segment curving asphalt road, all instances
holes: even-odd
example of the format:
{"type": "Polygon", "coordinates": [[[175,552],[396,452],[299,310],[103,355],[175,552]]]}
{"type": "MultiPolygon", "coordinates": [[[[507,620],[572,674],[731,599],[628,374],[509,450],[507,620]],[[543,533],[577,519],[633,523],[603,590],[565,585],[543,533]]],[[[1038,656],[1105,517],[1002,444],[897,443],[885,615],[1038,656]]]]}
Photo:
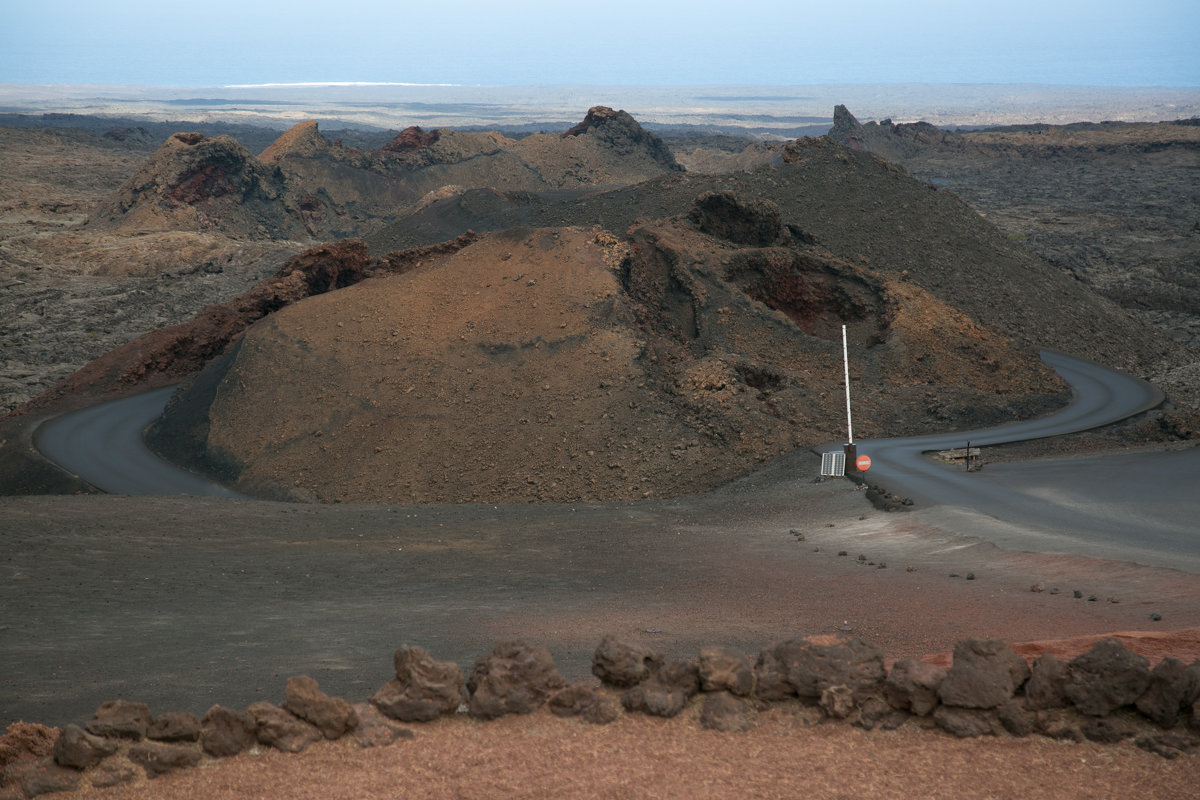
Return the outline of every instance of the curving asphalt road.
{"type": "Polygon", "coordinates": [[[184,494],[208,496],[244,497],[238,493],[161,459],[146,447],[142,435],[147,426],[160,414],[176,387],[171,386],[62,415],[43,423],[34,433],[34,445],[49,459],[107,493],[135,495],[147,494],[170,495],[184,494]]]}
{"type": "Polygon", "coordinates": [[[936,506],[932,519],[965,535],[975,535],[1007,549],[1069,553],[1200,572],[1200,497],[1195,488],[1200,471],[1200,449],[993,465],[968,473],[961,467],[950,467],[924,456],[930,451],[1015,442],[1092,429],[1154,409],[1164,401],[1163,393],[1143,380],[1050,350],[1043,350],[1040,357],[1072,386],[1075,397],[1069,406],[1050,416],[977,431],[856,442],[857,454],[871,457],[868,482],[914,500],[921,507],[936,506]]]}
{"type": "MultiPolygon", "coordinates": [[[[915,437],[858,441],[858,454],[872,457],[869,481],[935,511],[940,523],[1011,549],[1074,553],[1200,572],[1200,536],[1195,522],[1200,516],[1194,477],[1200,474],[1200,448],[1182,452],[988,466],[981,472],[966,473],[929,460],[922,453],[967,445],[988,445],[1047,437],[1099,427],[1149,410],[1163,403],[1163,394],[1142,380],[1054,351],[1042,350],[1041,357],[1073,387],[1075,398],[1067,408],[1046,417],[977,431],[915,437]]],[[[117,494],[181,494],[240,497],[236,492],[166,462],[147,449],[140,434],[161,411],[174,389],[170,387],[64,415],[47,422],[35,433],[35,444],[49,458],[106,492],[117,494]]],[[[817,449],[841,449],[839,444],[817,449]]]]}
{"type": "Polygon", "coordinates": [[[869,473],[871,482],[902,490],[904,494],[926,503],[961,502],[964,496],[971,496],[970,505],[978,507],[979,501],[1001,500],[996,493],[981,489],[975,475],[947,469],[922,457],[925,452],[965,447],[968,442],[973,446],[993,445],[1042,438],[1097,428],[1153,409],[1164,401],[1164,395],[1149,383],[1128,375],[1054,351],[1042,350],[1040,356],[1073,388],[1074,398],[1066,408],[1048,416],[982,430],[912,437],[860,441],[856,445],[860,455],[869,455],[872,461],[869,473]]]}

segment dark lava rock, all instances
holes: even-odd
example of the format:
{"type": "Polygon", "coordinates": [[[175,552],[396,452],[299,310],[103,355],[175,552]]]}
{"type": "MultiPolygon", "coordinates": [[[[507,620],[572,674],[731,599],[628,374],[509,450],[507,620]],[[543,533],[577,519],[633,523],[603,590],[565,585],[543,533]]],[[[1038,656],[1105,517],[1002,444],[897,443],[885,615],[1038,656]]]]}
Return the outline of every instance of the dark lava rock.
{"type": "Polygon", "coordinates": [[[430,721],[444,714],[454,713],[463,701],[461,668],[452,662],[435,662],[427,651],[419,647],[404,645],[394,653],[395,678],[383,686],[370,698],[370,702],[386,716],[403,722],[430,721]]]}
{"type": "Polygon", "coordinates": [[[852,724],[865,730],[873,730],[877,728],[883,730],[892,730],[901,726],[910,717],[906,711],[896,709],[882,697],[872,695],[859,702],[859,712],[852,724]]]}
{"type": "Polygon", "coordinates": [[[130,760],[144,769],[149,777],[154,778],[168,773],[177,769],[196,766],[201,763],[203,756],[200,750],[190,746],[147,742],[131,745],[128,753],[130,760]]]}
{"type": "Polygon", "coordinates": [[[1146,689],[1136,700],[1137,709],[1163,728],[1173,728],[1179,719],[1181,711],[1190,706],[1194,700],[1197,689],[1196,684],[1197,677],[1194,671],[1177,659],[1167,656],[1151,671],[1149,683],[1146,689]]]}
{"type": "Polygon", "coordinates": [[[283,708],[298,717],[316,726],[325,738],[331,740],[339,738],[354,729],[358,723],[357,715],[349,703],[343,699],[330,697],[320,690],[317,681],[307,676],[295,676],[287,678],[283,708]]]}
{"type": "Polygon", "coordinates": [[[94,765],[116,752],[118,745],[115,741],[88,733],[76,724],[67,724],[54,744],[53,757],[54,761],[61,766],[82,770],[94,765]]]}
{"type": "Polygon", "coordinates": [[[410,126],[402,131],[390,141],[380,148],[383,152],[402,153],[407,153],[427,147],[437,142],[440,138],[440,130],[425,131],[420,126],[410,126]]]}
{"type": "Polygon", "coordinates": [[[43,758],[21,771],[15,779],[27,797],[34,797],[45,794],[72,791],[77,788],[80,778],[80,771],[61,767],[51,758],[43,758]]]}
{"type": "Polygon", "coordinates": [[[632,712],[640,712],[655,716],[672,717],[681,712],[689,700],[699,692],[699,671],[698,662],[691,660],[679,660],[665,663],[651,679],[628,690],[621,696],[621,702],[625,709],[632,712]]]}
{"type": "Polygon", "coordinates": [[[787,666],[779,660],[775,653],[774,646],[762,650],[757,658],[754,669],[755,675],[755,697],[759,700],[765,702],[779,701],[796,696],[795,689],[787,680],[787,666]]]}
{"type": "Polygon", "coordinates": [[[894,665],[885,682],[885,695],[892,706],[919,716],[928,716],[939,703],[938,689],[948,673],[940,666],[909,658],[898,660],[894,665]]]}
{"type": "Polygon", "coordinates": [[[787,681],[799,697],[817,699],[826,688],[841,685],[846,686],[857,696],[875,691],[880,688],[885,677],[882,652],[876,647],[858,639],[835,635],[821,635],[786,641],[775,646],[774,654],[779,663],[786,668],[787,681]]]}
{"type": "Polygon", "coordinates": [[[274,747],[284,752],[297,753],[301,752],[311,744],[324,738],[321,731],[315,726],[268,702],[262,701],[252,704],[246,712],[252,717],[255,723],[255,736],[260,743],[274,747]]]}
{"type": "Polygon", "coordinates": [[[699,654],[698,671],[701,689],[706,692],[726,691],[742,697],[747,697],[752,694],[755,686],[755,674],[747,656],[719,647],[704,647],[699,654]]]}
{"type": "Polygon", "coordinates": [[[1082,742],[1085,738],[1078,724],[1069,716],[1063,713],[1055,711],[1040,711],[1035,713],[1035,729],[1042,735],[1055,740],[1065,741],[1082,742]]]}
{"type": "Polygon", "coordinates": [[[624,688],[633,686],[647,679],[663,665],[662,654],[645,645],[621,639],[614,635],[610,634],[604,637],[594,653],[592,663],[592,673],[607,685],[624,688]]]}
{"type": "Polygon", "coordinates": [[[633,117],[623,110],[616,110],[603,106],[596,106],[589,109],[584,120],[563,133],[562,138],[589,134],[619,153],[628,154],[641,150],[669,171],[682,171],[682,167],[677,163],[669,148],[658,135],[645,130],[633,117]]]}
{"type": "Polygon", "coordinates": [[[1173,759],[1191,752],[1195,750],[1200,742],[1197,738],[1185,734],[1166,732],[1140,737],[1135,740],[1135,744],[1142,749],[1169,759],[1173,759]]]}
{"type": "Polygon", "coordinates": [[[88,732],[99,736],[140,740],[144,738],[152,720],[149,708],[146,704],[120,700],[103,703],[94,714],[93,718],[86,723],[85,727],[88,732]]]}
{"type": "Polygon", "coordinates": [[[607,724],[613,722],[619,714],[619,708],[615,699],[601,689],[582,683],[576,683],[566,687],[549,699],[548,706],[553,714],[560,717],[578,717],[589,723],[598,724],[607,724]]]}
{"type": "Polygon", "coordinates": [[[545,648],[533,646],[520,641],[498,643],[491,653],[477,661],[467,684],[471,696],[468,705],[471,716],[480,719],[491,719],[507,714],[521,714],[530,713],[538,708],[567,683],[555,668],[552,656],[545,648]]]}
{"type": "Polygon", "coordinates": [[[997,718],[1003,727],[1013,736],[1022,737],[1028,736],[1034,729],[1034,721],[1018,701],[1011,699],[995,709],[997,718]]]}
{"type": "Polygon", "coordinates": [[[256,721],[248,714],[235,711],[215,704],[207,711],[202,720],[201,746],[204,752],[211,756],[219,758],[235,756],[250,748],[256,741],[256,721]]]}
{"type": "Polygon", "coordinates": [[[942,705],[933,712],[933,718],[939,727],[948,732],[961,738],[967,738],[995,734],[991,715],[986,711],[942,705]]]}
{"type": "Polygon", "coordinates": [[[1064,689],[1069,677],[1068,665],[1051,654],[1043,653],[1032,664],[1030,677],[1025,686],[1026,707],[1032,710],[1041,710],[1066,707],[1069,703],[1064,689]]]}
{"type": "Polygon", "coordinates": [[[1147,658],[1126,650],[1117,640],[1107,639],[1097,643],[1090,651],[1075,658],[1068,664],[1069,676],[1064,688],[1067,697],[1081,713],[1092,716],[1103,716],[1123,706],[1134,704],[1151,683],[1147,658]]]}
{"type": "Polygon", "coordinates": [[[953,662],[938,690],[941,701],[946,705],[968,708],[987,709],[994,708],[1008,701],[1029,676],[1030,670],[1024,659],[1012,651],[1007,644],[999,640],[985,640],[967,639],[955,644],[953,662]]]}
{"type": "Polygon", "coordinates": [[[847,686],[840,685],[828,687],[822,691],[818,704],[828,717],[843,720],[850,716],[855,711],[855,701],[854,692],[847,686]]]}
{"type": "Polygon", "coordinates": [[[1114,717],[1091,717],[1083,720],[1080,725],[1080,730],[1086,739],[1106,744],[1113,744],[1133,737],[1136,731],[1133,725],[1127,721],[1114,717]]]}
{"type": "Polygon", "coordinates": [[[366,703],[361,703],[352,706],[358,720],[358,724],[353,731],[353,735],[357,744],[364,748],[377,747],[390,745],[399,739],[415,739],[415,733],[410,729],[395,725],[386,718],[374,707],[366,703]]]}
{"type": "Polygon", "coordinates": [[[716,691],[706,694],[700,716],[700,723],[703,728],[725,732],[738,732],[746,730],[753,726],[753,706],[748,700],[725,691],[716,691]]]}
{"type": "Polygon", "coordinates": [[[88,776],[93,788],[107,788],[131,783],[138,778],[139,772],[129,764],[110,761],[101,764],[88,776]]]}
{"type": "Polygon", "coordinates": [[[201,722],[195,715],[189,712],[166,712],[153,719],[146,733],[146,738],[157,741],[178,742],[195,742],[199,740],[201,733],[201,722]]]}

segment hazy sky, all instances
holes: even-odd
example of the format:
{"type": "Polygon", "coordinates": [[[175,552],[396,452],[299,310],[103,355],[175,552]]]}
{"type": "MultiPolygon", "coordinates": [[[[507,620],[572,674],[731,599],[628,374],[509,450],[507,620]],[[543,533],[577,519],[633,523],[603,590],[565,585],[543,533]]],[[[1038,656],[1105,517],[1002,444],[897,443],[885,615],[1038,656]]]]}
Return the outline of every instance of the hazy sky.
{"type": "Polygon", "coordinates": [[[863,83],[891,82],[1084,84],[1140,86],[1200,86],[1200,0],[764,0],[708,2],[701,0],[597,0],[576,3],[545,0],[371,0],[309,3],[302,0],[0,0],[0,83],[105,83],[193,86],[279,82],[360,81],[510,85],[543,84],[632,84],[655,85],[863,83]]]}

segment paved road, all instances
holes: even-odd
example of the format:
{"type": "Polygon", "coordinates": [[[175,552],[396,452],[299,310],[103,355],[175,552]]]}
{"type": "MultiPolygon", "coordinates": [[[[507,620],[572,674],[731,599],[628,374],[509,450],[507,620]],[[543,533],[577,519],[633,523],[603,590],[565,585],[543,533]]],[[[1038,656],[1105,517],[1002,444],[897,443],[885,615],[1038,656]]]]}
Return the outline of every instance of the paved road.
{"type": "Polygon", "coordinates": [[[1042,350],[1042,359],[1073,387],[1074,399],[1068,407],[1049,416],[978,431],[856,442],[859,454],[868,454],[873,461],[869,472],[871,482],[902,489],[904,494],[927,503],[955,502],[960,496],[970,496],[961,503],[979,508],[981,502],[997,511],[996,502],[1005,502],[998,492],[985,490],[972,475],[949,470],[922,457],[922,453],[965,446],[990,445],[1042,438],[1097,428],[1138,414],[1162,404],[1164,397],[1159,390],[1142,380],[1053,351],[1042,350]]]}
{"type": "MultiPolygon", "coordinates": [[[[1099,427],[1150,410],[1163,402],[1163,394],[1142,380],[1050,350],[1042,350],[1042,359],[1072,385],[1076,397],[1067,408],[1045,417],[980,431],[857,442],[858,452],[871,456],[870,482],[914,499],[922,508],[937,507],[944,523],[1011,549],[1074,553],[1200,572],[1200,536],[1196,533],[1200,510],[1200,495],[1194,487],[1200,473],[1200,448],[1174,454],[1152,453],[1118,459],[1076,459],[1054,464],[999,465],[969,474],[929,460],[922,453],[967,445],[987,445],[1047,437],[1099,427]]],[[[163,461],[145,447],[140,433],[160,412],[172,392],[170,387],[80,411],[46,422],[34,438],[44,454],[104,491],[117,494],[183,494],[240,497],[237,493],[163,461]]]]}
{"type": "Polygon", "coordinates": [[[912,498],[921,507],[935,506],[941,523],[1009,549],[1071,553],[1200,572],[1200,495],[1195,486],[1200,473],[1200,448],[1170,453],[1150,453],[993,465],[975,473],[948,466],[923,455],[931,451],[1029,440],[1096,428],[1150,410],[1163,402],[1163,394],[1148,383],[1122,373],[1046,349],[1041,357],[1072,386],[1076,397],[1068,407],[1050,416],[979,431],[855,442],[859,454],[869,455],[873,462],[867,474],[870,483],[885,487],[891,493],[912,498]]]}
{"type": "Polygon", "coordinates": [[[150,494],[243,497],[238,493],[163,460],[149,450],[143,441],[142,432],[161,412],[174,390],[172,386],[69,413],[47,421],[34,434],[35,445],[48,458],[107,493],[135,495],[150,494]]]}

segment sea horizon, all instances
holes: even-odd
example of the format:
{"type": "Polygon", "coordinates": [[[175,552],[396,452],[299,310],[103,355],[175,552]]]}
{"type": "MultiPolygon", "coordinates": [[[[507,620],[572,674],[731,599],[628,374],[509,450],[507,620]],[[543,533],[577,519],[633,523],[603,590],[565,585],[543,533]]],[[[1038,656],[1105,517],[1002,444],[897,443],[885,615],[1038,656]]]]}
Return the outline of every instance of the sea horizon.
{"type": "Polygon", "coordinates": [[[1200,87],[1142,87],[1015,83],[889,83],[632,85],[592,84],[491,85],[406,83],[387,81],[306,81],[282,83],[245,83],[195,87],[121,84],[32,84],[0,83],[0,112],[14,114],[73,114],[159,121],[233,122],[282,129],[312,118],[327,126],[398,130],[408,126],[514,128],[544,125],[548,128],[577,123],[591,107],[601,105],[626,110],[643,124],[741,129],[766,137],[793,137],[798,129],[832,119],[834,106],[844,105],[861,120],[923,121],[943,127],[975,127],[1013,124],[1118,121],[1158,122],[1200,116],[1200,87]]]}

